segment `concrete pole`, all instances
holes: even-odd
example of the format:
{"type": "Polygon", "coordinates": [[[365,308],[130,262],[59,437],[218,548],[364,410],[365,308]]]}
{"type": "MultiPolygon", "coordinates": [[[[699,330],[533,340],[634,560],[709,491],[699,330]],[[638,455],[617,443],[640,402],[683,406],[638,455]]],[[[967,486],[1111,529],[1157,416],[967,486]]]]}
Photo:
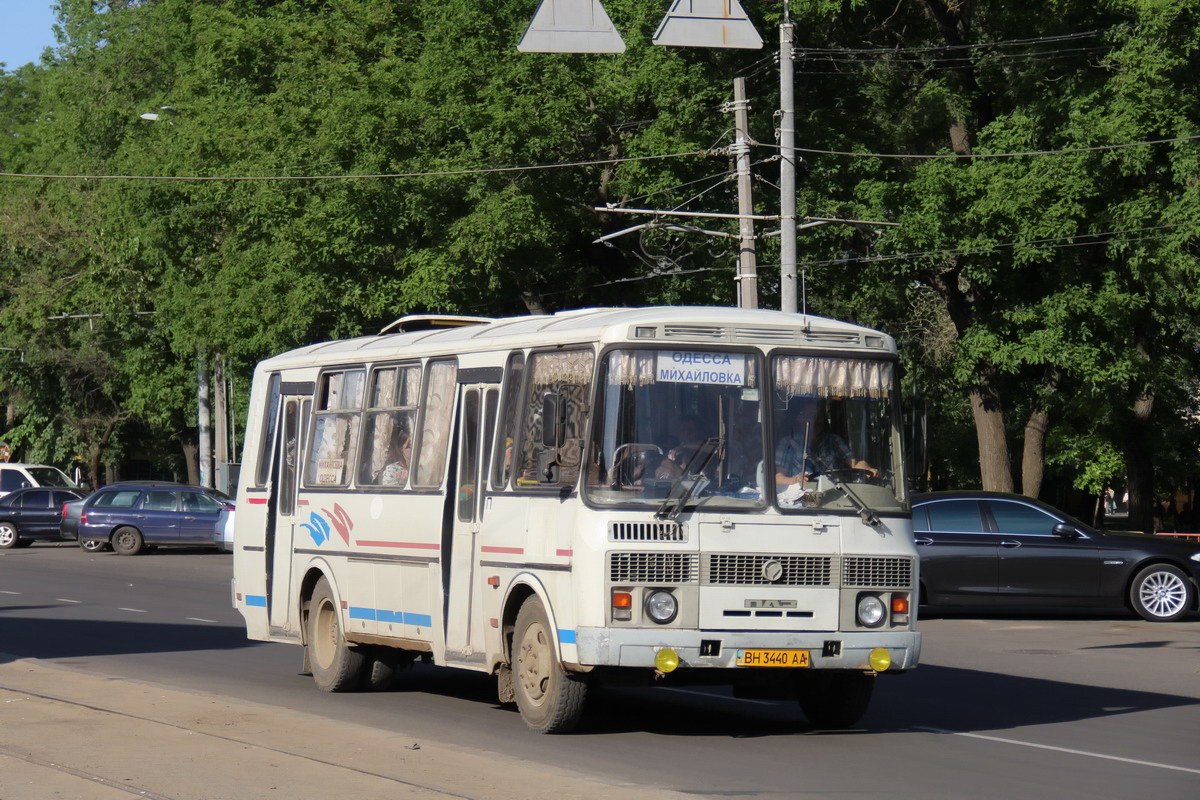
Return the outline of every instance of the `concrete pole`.
{"type": "Polygon", "coordinates": [[[213,487],[212,434],[211,427],[210,394],[210,372],[202,358],[197,374],[198,380],[198,454],[201,485],[209,488],[213,487]]]}
{"type": "Polygon", "coordinates": [[[227,400],[226,392],[224,366],[222,357],[218,354],[214,360],[214,368],[212,384],[213,414],[214,431],[213,436],[215,469],[214,484],[219,490],[228,492],[228,487],[221,484],[222,467],[229,461],[227,400]]]}
{"type": "Polygon", "coordinates": [[[780,266],[781,270],[781,310],[790,313],[798,313],[797,286],[795,115],[793,60],[794,27],[785,4],[785,15],[780,28],[780,86],[781,108],[780,138],[781,242],[780,266]]]}
{"type": "Polygon", "coordinates": [[[734,105],[736,136],[733,151],[737,158],[739,224],[740,241],[737,286],[739,308],[758,309],[758,293],[756,239],[754,221],[748,217],[754,213],[750,156],[749,115],[749,103],[747,98],[745,77],[734,79],[734,105]]]}

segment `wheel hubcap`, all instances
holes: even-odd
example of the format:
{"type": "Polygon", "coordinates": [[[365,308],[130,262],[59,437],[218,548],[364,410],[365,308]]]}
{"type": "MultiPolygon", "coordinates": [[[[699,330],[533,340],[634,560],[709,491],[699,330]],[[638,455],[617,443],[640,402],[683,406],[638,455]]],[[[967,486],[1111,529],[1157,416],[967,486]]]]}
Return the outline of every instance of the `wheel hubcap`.
{"type": "Polygon", "coordinates": [[[1173,616],[1183,610],[1187,594],[1183,580],[1176,575],[1166,572],[1158,572],[1151,575],[1142,583],[1139,592],[1139,599],[1144,607],[1153,615],[1159,617],[1173,616]]]}
{"type": "Polygon", "coordinates": [[[541,623],[535,622],[527,628],[518,652],[518,678],[526,697],[536,704],[541,704],[544,700],[549,687],[550,677],[551,650],[548,635],[541,623]]]}
{"type": "Polygon", "coordinates": [[[123,549],[131,549],[134,544],[134,537],[128,533],[122,533],[119,538],[119,543],[123,549]]]}
{"type": "Polygon", "coordinates": [[[7,546],[13,543],[16,537],[15,530],[9,526],[5,525],[0,527],[0,546],[7,546]]]}
{"type": "Polygon", "coordinates": [[[330,667],[333,661],[337,646],[337,629],[336,610],[331,601],[326,599],[321,603],[316,612],[311,646],[313,658],[321,668],[326,669],[330,667]]]}

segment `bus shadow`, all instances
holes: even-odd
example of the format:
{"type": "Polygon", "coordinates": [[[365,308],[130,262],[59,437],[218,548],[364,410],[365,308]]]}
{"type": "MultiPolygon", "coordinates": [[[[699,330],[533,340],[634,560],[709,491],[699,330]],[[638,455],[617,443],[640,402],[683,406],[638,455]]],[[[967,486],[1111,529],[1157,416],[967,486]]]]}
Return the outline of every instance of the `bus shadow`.
{"type": "Polygon", "coordinates": [[[240,649],[261,644],[247,639],[244,627],[206,624],[146,623],[132,621],[68,620],[7,616],[9,612],[20,608],[0,608],[0,661],[24,658],[54,659],[117,655],[240,649]]]}
{"type": "MultiPolygon", "coordinates": [[[[1153,710],[1200,705],[1199,699],[1167,694],[1098,687],[977,670],[924,665],[910,674],[880,678],[870,709],[856,728],[835,732],[840,735],[944,731],[1000,731],[1040,725],[1079,721],[1153,710]]],[[[740,738],[815,733],[794,701],[744,700],[732,697],[726,689],[699,687],[695,689],[608,687],[593,687],[580,735],[604,735],[640,732],[668,736],[722,736],[740,738]]],[[[494,677],[448,669],[419,666],[401,675],[397,690],[426,692],[486,704],[503,713],[516,713],[516,706],[498,704],[494,677]]]]}

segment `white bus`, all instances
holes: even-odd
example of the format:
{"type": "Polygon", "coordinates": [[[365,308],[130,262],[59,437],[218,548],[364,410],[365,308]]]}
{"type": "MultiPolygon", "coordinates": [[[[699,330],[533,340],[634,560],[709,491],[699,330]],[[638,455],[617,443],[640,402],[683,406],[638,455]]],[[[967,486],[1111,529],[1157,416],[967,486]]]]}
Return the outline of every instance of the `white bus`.
{"type": "Polygon", "coordinates": [[[877,675],[903,672],[917,665],[920,643],[914,607],[919,575],[902,461],[895,343],[881,332],[818,317],[725,308],[586,309],[519,318],[408,317],[372,336],[308,346],[260,363],[254,376],[236,521],[233,597],[252,639],[301,644],[314,681],[327,692],[379,687],[414,660],[496,674],[501,701],[516,702],[527,725],[540,732],[564,732],[577,725],[589,686],[609,680],[663,685],[730,684],[738,696],[794,696],[814,727],[853,725],[866,709],[877,675]]]}

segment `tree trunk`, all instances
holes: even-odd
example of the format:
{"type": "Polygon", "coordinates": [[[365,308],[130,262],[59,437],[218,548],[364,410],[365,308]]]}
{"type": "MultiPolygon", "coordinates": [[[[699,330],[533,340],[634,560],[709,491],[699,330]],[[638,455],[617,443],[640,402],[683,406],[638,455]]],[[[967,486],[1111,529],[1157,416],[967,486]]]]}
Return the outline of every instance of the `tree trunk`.
{"type": "Polygon", "coordinates": [[[1129,500],[1129,515],[1128,522],[1131,529],[1147,532],[1153,531],[1154,506],[1153,463],[1149,422],[1154,402],[1153,395],[1143,394],[1134,402],[1125,434],[1125,455],[1129,500]]]}
{"type": "Polygon", "coordinates": [[[977,435],[982,489],[986,491],[1013,492],[1013,482],[1002,409],[1000,405],[998,393],[992,387],[984,385],[970,388],[969,394],[977,435]]]}
{"type": "Polygon", "coordinates": [[[194,486],[199,484],[200,479],[199,472],[198,449],[196,441],[192,438],[185,434],[178,437],[185,462],[187,471],[187,483],[194,486]]]}
{"type": "Polygon", "coordinates": [[[1027,421],[1024,433],[1021,474],[1022,494],[1035,499],[1039,496],[1044,473],[1045,444],[1049,415],[1047,410],[1039,406],[1035,406],[1027,421]]]}

